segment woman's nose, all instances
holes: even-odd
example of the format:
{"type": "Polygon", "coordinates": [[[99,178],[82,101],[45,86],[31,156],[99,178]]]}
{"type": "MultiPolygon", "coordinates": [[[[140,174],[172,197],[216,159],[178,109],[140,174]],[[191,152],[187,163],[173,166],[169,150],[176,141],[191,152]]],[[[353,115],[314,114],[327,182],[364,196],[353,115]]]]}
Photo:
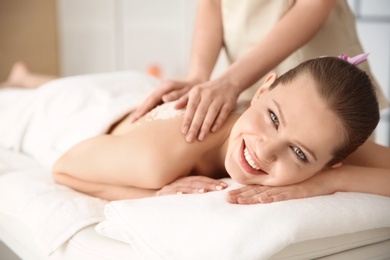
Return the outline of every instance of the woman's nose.
{"type": "Polygon", "coordinates": [[[259,139],[257,143],[256,144],[256,151],[258,158],[268,163],[270,163],[276,161],[278,156],[277,157],[279,146],[279,145],[277,141],[271,138],[262,138],[264,139],[259,139]]]}

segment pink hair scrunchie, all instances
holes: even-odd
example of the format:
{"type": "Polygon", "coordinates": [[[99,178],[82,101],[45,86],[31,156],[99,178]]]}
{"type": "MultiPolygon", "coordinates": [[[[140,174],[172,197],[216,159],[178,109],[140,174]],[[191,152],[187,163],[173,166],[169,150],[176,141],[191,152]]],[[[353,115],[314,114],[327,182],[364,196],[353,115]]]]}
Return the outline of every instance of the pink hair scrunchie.
{"type": "Polygon", "coordinates": [[[346,55],[340,55],[337,57],[348,62],[352,64],[357,65],[367,60],[369,53],[363,53],[358,55],[357,55],[353,57],[349,57],[346,55]]]}

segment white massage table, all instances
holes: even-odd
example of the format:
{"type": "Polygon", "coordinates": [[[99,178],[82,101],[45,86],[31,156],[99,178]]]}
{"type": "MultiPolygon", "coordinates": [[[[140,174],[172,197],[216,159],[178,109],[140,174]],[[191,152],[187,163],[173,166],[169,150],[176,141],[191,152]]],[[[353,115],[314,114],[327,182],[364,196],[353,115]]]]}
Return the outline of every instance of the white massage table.
{"type": "Polygon", "coordinates": [[[8,150],[0,146],[0,240],[22,259],[95,259],[227,259],[390,259],[390,198],[367,194],[351,193],[337,193],[333,195],[264,205],[244,206],[225,203],[223,193],[216,192],[199,195],[176,195],[132,201],[121,201],[110,203],[81,194],[53,182],[48,171],[31,158],[20,153],[8,150]],[[207,227],[209,221],[214,224],[207,227]]]}
{"type": "MultiPolygon", "coordinates": [[[[30,260],[35,259],[53,259],[69,260],[82,259],[87,260],[91,259],[98,260],[108,259],[112,260],[133,259],[145,259],[127,244],[110,239],[97,234],[93,226],[86,227],[75,234],[72,238],[59,248],[50,256],[45,255],[39,248],[32,237],[31,232],[13,218],[11,218],[1,213],[0,220],[0,238],[9,248],[22,259],[30,260]]],[[[307,241],[291,245],[287,247],[272,257],[272,259],[288,259],[292,260],[315,259],[339,260],[352,259],[357,260],[390,259],[390,228],[384,228],[378,229],[315,240],[307,241]]],[[[240,259],[240,252],[237,252],[236,259],[240,259]]]]}
{"type": "MultiPolygon", "coordinates": [[[[95,227],[96,224],[89,225],[79,230],[68,240],[56,249],[51,255],[47,255],[37,244],[30,229],[22,222],[13,216],[8,215],[7,212],[0,211],[0,239],[6,245],[16,254],[22,259],[67,259],[71,260],[78,259],[108,259],[112,260],[119,259],[148,259],[138,253],[136,249],[125,243],[108,238],[96,232],[95,227]]],[[[292,244],[275,254],[271,259],[356,259],[390,259],[390,227],[384,227],[330,237],[305,241],[292,244]]],[[[1,172],[2,175],[7,174],[25,165],[31,165],[30,158],[20,154],[14,156],[13,152],[7,151],[3,148],[0,148],[2,159],[0,156],[0,165],[10,165],[10,158],[15,161],[14,163],[20,165],[12,169],[8,168],[6,173],[1,172]]],[[[241,252],[238,251],[231,259],[240,259],[241,252]]],[[[9,197],[5,198],[1,196],[0,200],[13,200],[9,197]]]]}

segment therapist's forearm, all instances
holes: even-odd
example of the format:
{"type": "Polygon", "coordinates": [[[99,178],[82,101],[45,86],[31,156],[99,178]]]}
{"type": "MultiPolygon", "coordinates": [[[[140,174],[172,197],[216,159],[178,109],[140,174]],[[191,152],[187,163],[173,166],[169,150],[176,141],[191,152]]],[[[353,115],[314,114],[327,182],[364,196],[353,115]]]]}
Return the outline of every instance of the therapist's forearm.
{"type": "Polygon", "coordinates": [[[312,39],[321,28],[326,21],[335,4],[335,0],[324,0],[320,1],[304,0],[298,0],[294,5],[281,19],[267,35],[263,38],[250,50],[227,69],[228,70],[220,76],[226,78],[230,83],[238,88],[242,91],[251,86],[262,77],[291,54],[312,39]]]}
{"type": "Polygon", "coordinates": [[[223,33],[220,0],[200,0],[198,6],[193,39],[188,75],[188,79],[200,79],[205,82],[209,79],[217,60],[223,43],[223,33]]]}

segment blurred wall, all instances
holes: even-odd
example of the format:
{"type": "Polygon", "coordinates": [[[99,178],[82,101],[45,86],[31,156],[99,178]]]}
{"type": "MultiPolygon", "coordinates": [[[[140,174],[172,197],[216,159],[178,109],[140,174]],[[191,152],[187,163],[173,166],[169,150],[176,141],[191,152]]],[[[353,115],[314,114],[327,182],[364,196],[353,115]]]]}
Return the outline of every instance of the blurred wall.
{"type": "Polygon", "coordinates": [[[58,74],[59,68],[59,63],[56,15],[56,1],[48,0],[0,0],[0,82],[5,80],[13,63],[20,60],[24,60],[36,72],[52,74],[58,74]]]}
{"type": "MultiPolygon", "coordinates": [[[[348,0],[349,3],[356,16],[357,27],[359,36],[365,51],[370,53],[368,60],[374,75],[381,86],[388,100],[390,100],[390,1],[386,0],[348,0]]],[[[390,145],[390,107],[381,111],[381,119],[376,132],[377,142],[386,145],[390,145]]]]}
{"type": "Polygon", "coordinates": [[[60,44],[61,68],[61,74],[67,76],[80,74],[122,70],[139,70],[144,71],[153,65],[158,65],[162,70],[163,77],[180,77],[186,73],[191,46],[197,0],[81,0],[57,0],[60,44]]]}

